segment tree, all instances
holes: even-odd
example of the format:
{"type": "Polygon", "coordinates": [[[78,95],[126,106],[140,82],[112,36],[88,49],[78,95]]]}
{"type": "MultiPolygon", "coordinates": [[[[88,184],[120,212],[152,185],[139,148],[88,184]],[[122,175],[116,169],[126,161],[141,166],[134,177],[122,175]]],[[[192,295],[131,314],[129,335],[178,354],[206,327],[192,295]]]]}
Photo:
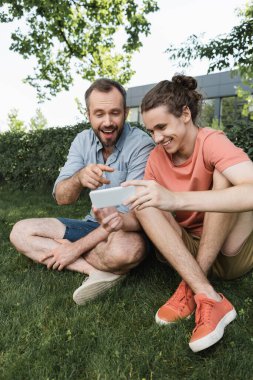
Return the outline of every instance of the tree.
{"type": "Polygon", "coordinates": [[[74,100],[76,104],[78,111],[81,116],[76,118],[78,123],[84,123],[88,124],[89,122],[87,113],[87,109],[83,103],[78,97],[75,97],[74,100]]]}
{"type": "Polygon", "coordinates": [[[8,122],[7,123],[10,130],[10,132],[20,132],[25,130],[25,128],[24,121],[20,120],[18,116],[18,109],[14,108],[12,109],[11,109],[7,116],[8,120],[8,122]]]}
{"type": "Polygon", "coordinates": [[[42,112],[38,107],[36,110],[35,116],[30,119],[29,128],[29,129],[33,131],[38,130],[44,129],[47,125],[47,121],[42,112]]]}
{"type": "Polygon", "coordinates": [[[19,112],[17,108],[12,108],[9,112],[7,116],[8,119],[7,124],[9,128],[10,132],[26,132],[29,130],[33,131],[38,130],[44,129],[47,125],[47,121],[42,112],[39,108],[36,109],[35,116],[33,116],[28,124],[25,124],[24,120],[19,119],[19,115],[18,114],[19,112]]]}
{"type": "MultiPolygon", "coordinates": [[[[221,70],[229,67],[235,74],[239,74],[245,85],[253,88],[252,80],[253,76],[253,42],[253,1],[251,0],[246,5],[244,10],[241,10],[238,14],[240,17],[240,21],[239,25],[233,27],[230,33],[218,36],[206,43],[202,42],[202,38],[195,35],[189,36],[187,40],[178,47],[172,45],[166,50],[171,60],[176,60],[180,67],[188,67],[193,60],[206,58],[210,60],[208,72],[212,72],[215,70],[221,70]]],[[[252,101],[251,90],[243,93],[240,89],[238,95],[242,97],[246,100],[244,107],[244,113],[252,107],[253,103],[252,101]]]]}
{"type": "Polygon", "coordinates": [[[130,66],[131,58],[134,52],[142,46],[141,36],[150,34],[150,24],[145,16],[159,9],[155,0],[61,0],[54,1],[48,0],[0,0],[0,22],[5,23],[20,20],[20,26],[12,35],[12,42],[10,49],[22,55],[24,59],[28,59],[32,56],[36,57],[37,65],[34,70],[34,74],[27,77],[26,81],[37,89],[37,93],[40,100],[53,96],[62,90],[68,90],[73,81],[73,72],[85,79],[92,80],[99,76],[108,76],[119,81],[125,85],[134,73],[130,66]],[[121,41],[120,48],[116,42],[120,32],[121,41]]]}
{"type": "Polygon", "coordinates": [[[203,103],[202,110],[200,116],[200,125],[205,126],[211,127],[214,119],[214,102],[211,100],[205,100],[203,103]]]}
{"type": "Polygon", "coordinates": [[[196,59],[208,58],[210,60],[208,72],[212,72],[216,69],[220,70],[226,68],[239,69],[244,75],[245,79],[248,79],[246,74],[252,74],[248,77],[252,78],[253,68],[252,69],[253,47],[252,43],[253,31],[253,1],[251,0],[246,6],[244,11],[240,11],[241,23],[237,26],[233,27],[230,33],[218,36],[215,38],[205,43],[201,41],[201,37],[194,35],[189,36],[186,42],[182,43],[180,47],[176,47],[172,45],[166,50],[171,60],[177,60],[177,63],[182,67],[188,67],[192,61],[196,59]]]}

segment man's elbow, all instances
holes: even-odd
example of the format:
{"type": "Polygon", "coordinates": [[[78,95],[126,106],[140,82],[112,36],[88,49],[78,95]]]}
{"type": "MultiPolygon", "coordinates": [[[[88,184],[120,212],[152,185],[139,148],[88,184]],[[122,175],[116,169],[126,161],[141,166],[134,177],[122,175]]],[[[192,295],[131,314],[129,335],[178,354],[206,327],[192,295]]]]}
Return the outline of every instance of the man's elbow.
{"type": "Polygon", "coordinates": [[[57,190],[57,187],[53,195],[58,206],[59,205],[67,205],[71,203],[66,196],[66,194],[65,194],[59,190],[59,187],[57,190]]]}
{"type": "Polygon", "coordinates": [[[65,205],[69,204],[69,203],[66,196],[66,192],[64,188],[61,183],[58,183],[55,188],[53,194],[54,197],[57,204],[58,205],[65,205]]]}
{"type": "Polygon", "coordinates": [[[62,194],[56,193],[55,196],[56,203],[61,206],[62,205],[69,205],[75,202],[78,198],[78,197],[75,198],[67,196],[67,194],[62,194]]]}
{"type": "Polygon", "coordinates": [[[55,199],[58,205],[67,205],[75,203],[79,197],[81,190],[82,189],[75,189],[71,188],[68,184],[68,181],[63,181],[59,183],[56,186],[54,194],[55,199]]]}

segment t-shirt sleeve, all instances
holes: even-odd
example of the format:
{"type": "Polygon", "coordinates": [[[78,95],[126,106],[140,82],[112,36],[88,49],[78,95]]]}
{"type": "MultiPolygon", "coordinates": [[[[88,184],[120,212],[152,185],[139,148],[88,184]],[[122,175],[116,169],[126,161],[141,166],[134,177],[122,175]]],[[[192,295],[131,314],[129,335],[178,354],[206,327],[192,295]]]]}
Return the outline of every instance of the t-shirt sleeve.
{"type": "Polygon", "coordinates": [[[63,180],[70,178],[70,177],[85,166],[88,164],[84,161],[84,154],[83,156],[84,147],[86,144],[87,137],[85,133],[84,134],[85,130],[77,135],[71,144],[70,148],[68,153],[67,160],[62,168],[61,167],[60,173],[58,177],[55,182],[53,189],[53,194],[55,193],[55,189],[57,184],[63,180]]]}
{"type": "Polygon", "coordinates": [[[207,136],[203,144],[203,155],[205,163],[206,168],[212,171],[214,167],[220,172],[222,172],[226,169],[241,162],[250,161],[250,159],[246,153],[242,149],[235,146],[226,136],[223,132],[218,132],[218,131],[214,133],[207,136]]]}
{"type": "Polygon", "coordinates": [[[147,163],[145,170],[144,176],[144,180],[156,180],[155,176],[152,169],[152,152],[151,155],[150,155],[148,160],[147,163]]]}

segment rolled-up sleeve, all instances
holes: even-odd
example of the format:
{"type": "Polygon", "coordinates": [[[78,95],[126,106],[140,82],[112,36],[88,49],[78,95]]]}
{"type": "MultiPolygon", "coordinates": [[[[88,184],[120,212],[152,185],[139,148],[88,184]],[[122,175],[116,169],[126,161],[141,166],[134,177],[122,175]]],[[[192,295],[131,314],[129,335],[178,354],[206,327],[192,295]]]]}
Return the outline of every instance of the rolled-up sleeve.
{"type": "Polygon", "coordinates": [[[71,145],[67,158],[65,165],[61,168],[60,173],[58,177],[55,182],[53,190],[53,194],[55,193],[55,189],[57,184],[62,181],[69,178],[75,174],[78,171],[87,165],[87,163],[85,157],[86,157],[85,150],[89,146],[88,141],[86,144],[87,136],[83,131],[76,136],[71,145]]]}

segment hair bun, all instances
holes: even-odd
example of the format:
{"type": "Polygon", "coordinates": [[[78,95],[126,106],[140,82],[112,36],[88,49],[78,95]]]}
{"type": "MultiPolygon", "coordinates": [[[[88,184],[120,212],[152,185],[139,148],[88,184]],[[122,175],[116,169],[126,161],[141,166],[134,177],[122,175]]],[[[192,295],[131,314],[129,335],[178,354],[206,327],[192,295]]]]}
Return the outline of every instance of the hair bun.
{"type": "Polygon", "coordinates": [[[197,83],[196,79],[190,76],[180,75],[174,75],[172,79],[172,82],[176,84],[184,87],[190,90],[195,90],[197,87],[197,83]]]}

